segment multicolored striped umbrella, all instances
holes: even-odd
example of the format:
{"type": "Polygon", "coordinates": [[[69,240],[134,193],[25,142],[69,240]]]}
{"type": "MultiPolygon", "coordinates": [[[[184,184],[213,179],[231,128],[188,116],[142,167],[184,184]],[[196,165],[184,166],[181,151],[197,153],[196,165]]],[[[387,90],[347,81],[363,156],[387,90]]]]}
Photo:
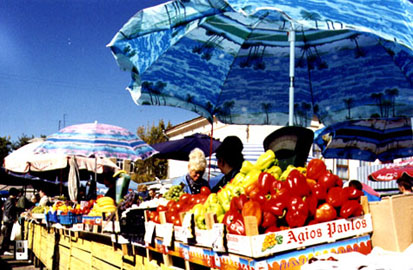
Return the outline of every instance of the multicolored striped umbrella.
{"type": "Polygon", "coordinates": [[[47,137],[46,141],[39,146],[35,151],[37,152],[56,153],[61,153],[71,155],[90,157],[100,157],[124,159],[135,161],[139,159],[145,159],[158,152],[135,135],[126,129],[112,125],[98,123],[94,123],[89,123],[69,126],[62,129],[58,132],[47,137]]]}
{"type": "Polygon", "coordinates": [[[326,158],[352,159],[368,161],[374,161],[378,159],[383,162],[391,161],[398,158],[413,156],[413,141],[412,118],[400,118],[372,119],[348,121],[329,126],[315,132],[316,134],[314,141],[322,150],[322,155],[326,158]]]}

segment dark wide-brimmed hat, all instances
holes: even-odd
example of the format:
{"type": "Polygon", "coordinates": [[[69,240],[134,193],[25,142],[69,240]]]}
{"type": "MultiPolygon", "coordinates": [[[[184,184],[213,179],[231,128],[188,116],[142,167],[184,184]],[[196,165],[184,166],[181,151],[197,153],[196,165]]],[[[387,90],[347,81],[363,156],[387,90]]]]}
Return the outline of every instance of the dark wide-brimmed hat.
{"type": "Polygon", "coordinates": [[[236,136],[227,136],[215,151],[217,157],[220,158],[224,158],[229,155],[240,154],[242,153],[243,148],[243,144],[241,140],[236,136]]]}
{"type": "Polygon", "coordinates": [[[291,164],[297,167],[300,166],[304,166],[307,160],[311,146],[313,142],[314,136],[314,132],[311,130],[303,127],[293,126],[287,126],[276,130],[267,136],[264,140],[263,145],[266,152],[269,149],[273,150],[276,156],[279,161],[281,169],[285,169],[289,164],[291,164]]]}

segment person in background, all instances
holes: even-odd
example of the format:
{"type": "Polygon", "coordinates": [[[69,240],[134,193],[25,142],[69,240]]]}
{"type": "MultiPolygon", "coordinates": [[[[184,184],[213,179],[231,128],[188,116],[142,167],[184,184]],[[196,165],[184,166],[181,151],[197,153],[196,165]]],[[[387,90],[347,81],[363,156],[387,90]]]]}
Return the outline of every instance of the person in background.
{"type": "Polygon", "coordinates": [[[148,196],[149,196],[148,192],[148,188],[147,185],[143,184],[141,185],[139,185],[137,190],[138,192],[138,196],[142,198],[142,200],[147,200],[148,196]]]}
{"type": "Polygon", "coordinates": [[[211,192],[217,192],[223,187],[239,172],[243,162],[244,158],[242,153],[243,145],[240,139],[236,136],[227,136],[216,150],[216,155],[219,169],[224,175],[218,182],[211,190],[211,192]]]}
{"type": "Polygon", "coordinates": [[[148,195],[146,200],[151,200],[155,198],[156,198],[156,191],[155,189],[151,189],[148,191],[148,195]]]}
{"type": "Polygon", "coordinates": [[[360,181],[356,180],[350,180],[348,184],[348,186],[353,187],[361,191],[363,191],[364,195],[365,196],[366,196],[368,201],[380,201],[381,199],[380,197],[375,195],[368,192],[363,188],[363,184],[360,181]]]}
{"type": "Polygon", "coordinates": [[[204,152],[200,148],[195,148],[190,152],[189,156],[188,169],[188,173],[184,177],[180,178],[174,182],[174,185],[182,184],[184,185],[183,192],[191,194],[196,194],[200,193],[202,187],[209,187],[209,182],[202,178],[206,168],[206,164],[207,164],[204,152]]]}
{"type": "Polygon", "coordinates": [[[49,198],[46,193],[45,190],[41,189],[39,191],[40,200],[39,202],[39,206],[47,206],[49,203],[49,198]]]}
{"type": "Polygon", "coordinates": [[[19,190],[18,191],[18,195],[17,206],[19,210],[19,212],[23,212],[31,208],[33,205],[27,198],[24,193],[24,191],[25,190],[21,189],[19,190]]]}
{"type": "Polygon", "coordinates": [[[399,190],[402,194],[409,194],[413,193],[413,178],[408,176],[407,174],[403,173],[401,177],[397,179],[397,182],[399,190]]]}
{"type": "Polygon", "coordinates": [[[39,204],[40,200],[40,196],[37,192],[36,194],[33,194],[31,198],[31,203],[34,205],[32,206],[37,206],[39,204]]]}
{"type": "Polygon", "coordinates": [[[116,179],[115,179],[111,176],[109,174],[105,174],[105,175],[103,179],[104,184],[108,189],[106,193],[105,194],[106,197],[110,197],[115,200],[116,200],[116,179]]]}
{"type": "Polygon", "coordinates": [[[5,255],[14,255],[9,251],[10,243],[10,239],[13,226],[14,222],[18,219],[18,209],[16,205],[17,201],[18,191],[16,188],[10,188],[9,192],[9,196],[7,200],[3,206],[3,214],[2,218],[3,224],[2,228],[3,240],[1,245],[0,254],[5,255]]]}

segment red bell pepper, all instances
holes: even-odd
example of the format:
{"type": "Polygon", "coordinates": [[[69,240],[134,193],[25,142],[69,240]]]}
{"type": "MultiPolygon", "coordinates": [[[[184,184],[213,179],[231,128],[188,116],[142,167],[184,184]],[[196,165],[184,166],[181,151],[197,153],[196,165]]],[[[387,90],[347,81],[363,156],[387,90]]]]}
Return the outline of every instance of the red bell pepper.
{"type": "Polygon", "coordinates": [[[248,196],[250,196],[250,194],[253,190],[257,190],[258,186],[258,182],[255,182],[253,183],[247,187],[245,189],[245,194],[248,196]]]}
{"type": "Polygon", "coordinates": [[[275,225],[271,225],[273,226],[268,226],[270,227],[266,228],[265,233],[273,232],[277,232],[281,230],[280,228],[275,225]]]}
{"type": "Polygon", "coordinates": [[[305,198],[305,202],[307,203],[309,211],[310,216],[314,216],[318,205],[318,200],[314,194],[311,194],[305,198]]]}
{"type": "Polygon", "coordinates": [[[273,182],[272,183],[270,190],[270,194],[275,194],[284,189],[288,189],[288,186],[286,181],[277,180],[273,182]]]}
{"type": "Polygon", "coordinates": [[[276,182],[276,180],[274,176],[267,172],[261,172],[258,178],[258,186],[260,189],[261,193],[265,194],[269,193],[273,182],[276,182]]]}
{"type": "Polygon", "coordinates": [[[283,217],[285,214],[285,210],[286,210],[288,206],[289,200],[286,199],[286,197],[272,197],[264,206],[264,211],[266,211],[270,212],[274,215],[279,218],[283,217]]]}
{"type": "Polygon", "coordinates": [[[271,212],[263,210],[263,218],[262,222],[261,227],[266,228],[270,227],[271,226],[275,226],[276,224],[277,218],[271,212]]]}
{"type": "Polygon", "coordinates": [[[249,198],[252,200],[256,201],[261,205],[265,205],[271,197],[271,195],[268,195],[261,193],[261,191],[257,193],[253,193],[253,195],[249,198]]]}
{"type": "Polygon", "coordinates": [[[328,203],[334,207],[339,207],[343,205],[347,200],[347,193],[340,187],[333,187],[331,188],[330,188],[327,194],[326,201],[328,203]]]}
{"type": "Polygon", "coordinates": [[[360,197],[364,195],[363,191],[362,191],[350,186],[349,186],[342,189],[346,192],[348,199],[352,200],[356,200],[360,199],[360,197]]]}
{"type": "Polygon", "coordinates": [[[288,188],[289,188],[292,193],[293,194],[299,196],[305,196],[309,194],[310,192],[310,188],[307,182],[306,178],[302,173],[295,169],[293,169],[289,174],[286,180],[288,188]]]}
{"type": "Polygon", "coordinates": [[[242,215],[243,217],[248,216],[255,216],[257,220],[257,224],[259,227],[262,221],[262,211],[261,206],[258,202],[253,200],[250,200],[244,204],[242,211],[242,215]]]}
{"type": "Polygon", "coordinates": [[[228,227],[232,222],[234,220],[238,219],[242,219],[242,217],[241,213],[235,210],[230,210],[225,213],[225,214],[222,221],[223,224],[228,227]]]}
{"type": "Polygon", "coordinates": [[[309,211],[306,202],[302,200],[302,198],[298,196],[292,196],[289,202],[289,206],[287,211],[286,218],[287,223],[291,228],[303,226],[305,223],[307,219],[309,211]]]}
{"type": "Polygon", "coordinates": [[[340,210],[340,216],[344,218],[347,218],[353,216],[358,216],[362,214],[363,210],[362,206],[361,205],[358,201],[354,200],[347,200],[342,206],[340,210]]]}
{"type": "Polygon", "coordinates": [[[230,210],[232,210],[241,211],[243,207],[244,204],[249,200],[247,196],[244,194],[239,194],[241,195],[232,197],[230,204],[230,210]]]}
{"type": "Polygon", "coordinates": [[[326,171],[326,167],[325,162],[319,159],[313,159],[311,160],[310,160],[307,166],[307,170],[306,177],[310,178],[311,179],[318,180],[321,175],[326,171]]]}
{"type": "Polygon", "coordinates": [[[312,194],[318,199],[316,200],[325,200],[327,196],[327,192],[324,186],[318,183],[316,184],[315,184],[311,190],[312,194]]]}
{"type": "Polygon", "coordinates": [[[325,203],[323,204],[317,208],[315,216],[315,220],[318,222],[325,222],[333,220],[337,217],[337,212],[335,208],[330,204],[329,203],[325,203]]]}
{"type": "Polygon", "coordinates": [[[233,219],[229,226],[227,226],[227,229],[228,233],[233,234],[241,235],[245,235],[245,225],[242,216],[241,217],[237,217],[233,219]]]}
{"type": "Polygon", "coordinates": [[[336,175],[329,171],[325,171],[320,177],[319,176],[318,183],[324,186],[326,190],[329,190],[331,187],[338,186],[337,183],[340,178],[336,175]]]}

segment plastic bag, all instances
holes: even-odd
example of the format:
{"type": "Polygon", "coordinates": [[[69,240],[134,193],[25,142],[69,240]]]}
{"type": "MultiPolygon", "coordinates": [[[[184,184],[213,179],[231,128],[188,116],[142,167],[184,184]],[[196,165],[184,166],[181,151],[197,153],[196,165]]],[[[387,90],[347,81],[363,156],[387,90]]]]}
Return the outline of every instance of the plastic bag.
{"type": "Polygon", "coordinates": [[[21,225],[16,221],[13,225],[10,238],[11,241],[20,240],[21,240],[21,225]]]}

